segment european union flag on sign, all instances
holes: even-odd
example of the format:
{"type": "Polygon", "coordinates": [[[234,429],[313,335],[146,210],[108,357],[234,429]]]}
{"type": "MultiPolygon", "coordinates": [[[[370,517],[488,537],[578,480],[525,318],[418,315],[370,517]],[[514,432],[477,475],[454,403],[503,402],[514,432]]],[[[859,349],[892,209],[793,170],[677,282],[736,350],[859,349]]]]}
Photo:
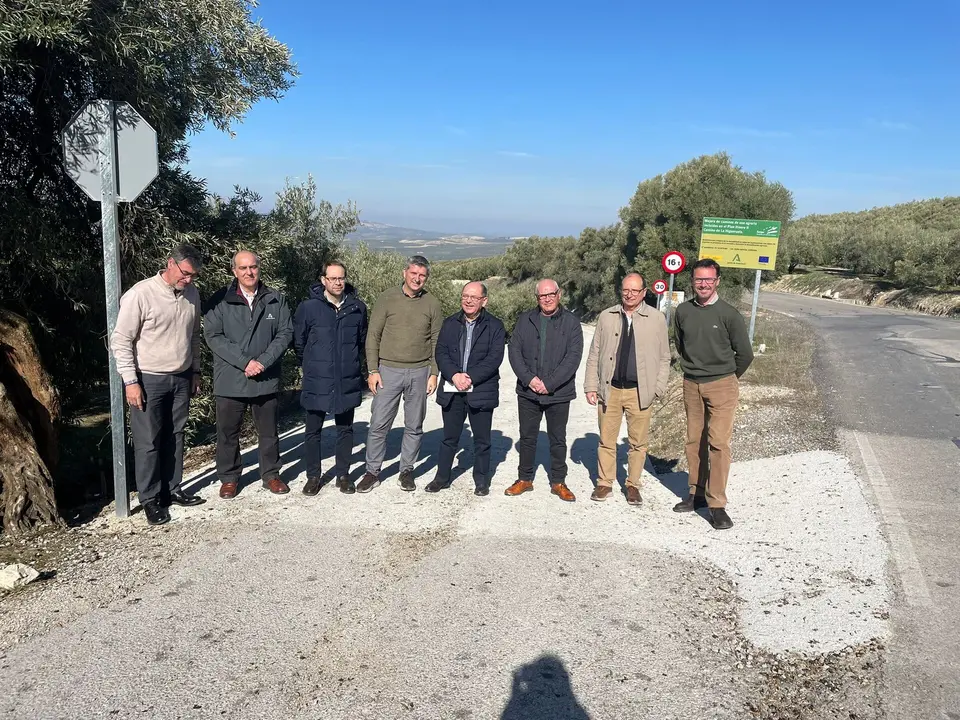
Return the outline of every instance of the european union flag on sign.
{"type": "Polygon", "coordinates": [[[759,256],[758,260],[760,264],[761,263],[769,263],[769,257],[767,256],[759,256]]]}

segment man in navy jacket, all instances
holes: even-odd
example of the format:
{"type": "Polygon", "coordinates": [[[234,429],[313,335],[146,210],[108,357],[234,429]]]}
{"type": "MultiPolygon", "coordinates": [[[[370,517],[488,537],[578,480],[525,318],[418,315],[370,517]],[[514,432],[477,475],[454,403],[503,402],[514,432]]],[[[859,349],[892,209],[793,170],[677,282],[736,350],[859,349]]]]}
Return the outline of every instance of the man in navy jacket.
{"type": "Polygon", "coordinates": [[[444,438],[439,454],[436,477],[424,488],[428,492],[437,492],[450,486],[453,461],[467,416],[474,436],[474,469],[475,495],[484,496],[489,494],[492,414],[499,403],[499,368],[505,352],[505,329],[503,323],[485,310],[488,299],[486,286],[481,282],[471,282],[464,286],[461,296],[461,311],[445,319],[441,328],[436,349],[436,361],[441,377],[436,401],[442,406],[444,438]]]}
{"type": "Polygon", "coordinates": [[[368,322],[367,307],[356,295],[353,287],[346,283],[346,268],[340,261],[331,261],[324,265],[319,284],[311,286],[309,298],[298,306],[294,321],[294,344],[303,373],[300,401],[306,412],[306,421],[304,450],[307,480],[302,492],[307,495],[316,495],[321,488],[320,435],[326,414],[333,414],[337,432],[335,459],[336,484],[342,493],[353,494],[356,489],[349,477],[349,464],[353,448],[354,411],[361,403],[364,381],[361,364],[364,356],[368,322]]]}

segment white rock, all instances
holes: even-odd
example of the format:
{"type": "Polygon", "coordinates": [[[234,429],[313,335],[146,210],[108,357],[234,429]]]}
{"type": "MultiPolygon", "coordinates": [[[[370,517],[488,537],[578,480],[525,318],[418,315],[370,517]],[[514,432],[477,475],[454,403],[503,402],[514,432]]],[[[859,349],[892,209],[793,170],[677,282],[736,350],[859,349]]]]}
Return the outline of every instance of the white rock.
{"type": "Polygon", "coordinates": [[[27,565],[19,563],[15,563],[4,566],[0,571],[0,589],[7,590],[12,590],[26,585],[40,577],[40,573],[33,568],[27,565]]]}

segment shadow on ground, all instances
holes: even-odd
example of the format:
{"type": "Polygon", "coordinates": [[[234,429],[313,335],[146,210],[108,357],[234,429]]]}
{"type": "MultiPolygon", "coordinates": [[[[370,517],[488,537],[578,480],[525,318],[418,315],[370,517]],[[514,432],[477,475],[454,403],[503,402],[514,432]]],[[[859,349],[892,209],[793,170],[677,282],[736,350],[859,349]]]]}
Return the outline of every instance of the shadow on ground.
{"type": "Polygon", "coordinates": [[[569,673],[560,659],[553,655],[545,655],[531,662],[523,665],[514,672],[512,684],[511,695],[501,716],[501,720],[590,720],[590,716],[577,699],[571,686],[569,673]]]}

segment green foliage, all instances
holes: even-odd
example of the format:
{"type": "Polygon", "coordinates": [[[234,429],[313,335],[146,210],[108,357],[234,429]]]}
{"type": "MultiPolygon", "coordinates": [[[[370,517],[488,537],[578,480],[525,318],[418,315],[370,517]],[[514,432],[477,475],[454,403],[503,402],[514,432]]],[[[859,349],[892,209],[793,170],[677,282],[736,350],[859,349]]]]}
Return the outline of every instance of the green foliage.
{"type": "Polygon", "coordinates": [[[791,272],[799,265],[841,267],[859,273],[878,276],[902,285],[956,286],[960,282],[960,197],[947,197],[878,208],[862,212],[807,216],[793,223],[781,242],[781,258],[784,254],[789,261],[784,269],[791,272]]]}
{"type": "Polygon", "coordinates": [[[474,258],[462,260],[444,261],[437,264],[437,268],[442,270],[452,278],[471,281],[486,279],[501,275],[503,264],[503,255],[490,257],[474,258]]]}
{"type": "Polygon", "coordinates": [[[519,314],[536,306],[535,290],[536,280],[529,279],[519,283],[495,287],[490,289],[487,309],[494,315],[503,321],[508,335],[513,332],[519,314]]]}
{"type": "MultiPolygon", "coordinates": [[[[625,238],[612,245],[604,258],[593,262],[617,266],[617,281],[630,269],[636,269],[649,278],[659,278],[662,274],[658,264],[667,250],[680,250],[692,263],[698,256],[703,217],[722,217],[779,220],[786,226],[795,209],[792,193],[780,183],[768,181],[763,172],[749,173],[734,165],[726,152],[700,157],[680,165],[665,174],[641,182],[629,204],[619,211],[625,238]]],[[[723,270],[725,285],[747,284],[754,272],[723,270]]],[[[689,275],[685,273],[677,277],[676,289],[690,293],[689,275]]]]}
{"type": "Polygon", "coordinates": [[[63,168],[60,131],[88,99],[107,98],[130,102],[158,132],[160,176],[134,204],[121,206],[120,221],[123,287],[160,268],[163,255],[175,244],[189,240],[215,258],[243,237],[241,215],[252,206],[242,197],[235,204],[236,216],[209,207],[204,185],[185,171],[187,133],[210,125],[226,131],[259,99],[281,97],[297,75],[288,50],[251,17],[254,4],[241,0],[122,2],[111,0],[36,0],[0,4],[0,188],[0,304],[30,318],[46,365],[52,372],[67,412],[89,387],[102,383],[106,375],[105,318],[99,208],[76,187],[63,168]]]}
{"type": "Polygon", "coordinates": [[[569,254],[577,243],[576,239],[570,236],[557,238],[532,236],[518,241],[504,254],[502,262],[502,272],[516,282],[532,279],[553,278],[560,282],[557,278],[568,276],[569,254]]]}

